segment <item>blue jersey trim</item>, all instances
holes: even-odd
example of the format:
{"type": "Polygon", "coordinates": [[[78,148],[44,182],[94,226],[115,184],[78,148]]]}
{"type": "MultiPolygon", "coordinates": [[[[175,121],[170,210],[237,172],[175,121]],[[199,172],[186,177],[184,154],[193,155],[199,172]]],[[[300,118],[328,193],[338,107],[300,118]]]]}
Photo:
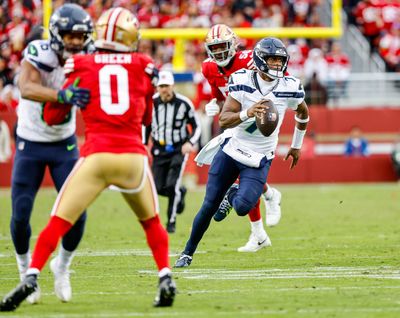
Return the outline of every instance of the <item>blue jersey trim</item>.
{"type": "Polygon", "coordinates": [[[244,91],[250,93],[252,93],[257,90],[249,86],[245,85],[238,84],[240,85],[235,85],[229,86],[229,92],[236,91],[244,91]]]}
{"type": "Polygon", "coordinates": [[[32,60],[34,59],[29,59],[30,63],[31,62],[39,69],[49,73],[53,71],[55,69],[51,67],[38,61],[32,60]]]}
{"type": "Polygon", "coordinates": [[[273,93],[275,97],[280,98],[304,98],[305,94],[304,92],[278,92],[274,91],[273,93]]]}

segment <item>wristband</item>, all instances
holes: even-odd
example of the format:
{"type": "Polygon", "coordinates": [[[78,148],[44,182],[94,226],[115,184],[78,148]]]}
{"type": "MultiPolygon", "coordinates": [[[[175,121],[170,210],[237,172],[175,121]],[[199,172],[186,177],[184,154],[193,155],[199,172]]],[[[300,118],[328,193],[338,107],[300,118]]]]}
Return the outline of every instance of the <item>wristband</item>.
{"type": "Polygon", "coordinates": [[[242,122],[246,121],[249,117],[247,114],[247,110],[242,110],[240,113],[240,118],[242,122]]]}
{"type": "Polygon", "coordinates": [[[310,117],[305,118],[307,119],[302,119],[298,117],[297,116],[295,113],[295,121],[299,123],[308,123],[310,119],[310,117]]]}
{"type": "Polygon", "coordinates": [[[301,130],[299,129],[295,126],[293,137],[292,141],[291,148],[297,149],[301,149],[303,142],[304,137],[306,132],[306,130],[301,130]]]}

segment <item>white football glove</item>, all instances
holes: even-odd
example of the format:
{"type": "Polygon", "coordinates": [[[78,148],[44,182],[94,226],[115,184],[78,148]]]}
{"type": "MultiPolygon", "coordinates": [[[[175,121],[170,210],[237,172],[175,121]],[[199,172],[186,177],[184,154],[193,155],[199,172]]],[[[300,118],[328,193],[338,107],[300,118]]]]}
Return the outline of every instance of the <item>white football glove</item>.
{"type": "Polygon", "coordinates": [[[210,102],[205,105],[205,109],[207,116],[211,116],[210,117],[217,115],[220,112],[220,108],[218,104],[217,103],[217,99],[215,98],[213,98],[210,102]]]}

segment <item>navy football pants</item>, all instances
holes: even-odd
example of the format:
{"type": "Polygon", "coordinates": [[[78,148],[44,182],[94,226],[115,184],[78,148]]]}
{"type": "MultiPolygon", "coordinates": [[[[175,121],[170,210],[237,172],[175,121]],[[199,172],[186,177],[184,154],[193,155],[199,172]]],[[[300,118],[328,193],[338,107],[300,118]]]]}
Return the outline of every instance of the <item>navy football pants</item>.
{"type": "MultiPolygon", "coordinates": [[[[33,142],[17,137],[16,144],[16,151],[12,174],[12,215],[10,225],[11,235],[17,254],[25,254],[29,249],[29,243],[31,232],[30,219],[35,198],[36,195],[44,176],[45,168],[48,167],[53,181],[58,192],[59,191],[73,167],[79,156],[76,137],[72,136],[63,141],[47,143],[33,142]]],[[[75,250],[79,243],[83,235],[86,218],[86,212],[79,219],[68,233],[64,237],[62,243],[64,249],[71,251],[75,250]]]]}
{"type": "Polygon", "coordinates": [[[251,168],[240,163],[223,152],[221,147],[212,162],[209,171],[205,197],[201,207],[194,219],[192,227],[192,231],[183,253],[189,255],[193,255],[199,243],[207,229],[213,216],[217,211],[222,200],[226,192],[239,176],[239,189],[233,192],[229,197],[229,201],[239,216],[245,216],[256,204],[262,193],[264,185],[266,181],[272,160],[263,159],[259,168],[251,168]]]}

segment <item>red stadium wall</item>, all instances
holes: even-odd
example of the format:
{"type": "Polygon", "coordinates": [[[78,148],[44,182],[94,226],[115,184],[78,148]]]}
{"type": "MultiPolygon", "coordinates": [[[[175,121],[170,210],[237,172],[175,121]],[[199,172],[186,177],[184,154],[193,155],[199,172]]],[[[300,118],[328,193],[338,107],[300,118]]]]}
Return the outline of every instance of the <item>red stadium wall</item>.
{"type": "MultiPolygon", "coordinates": [[[[271,183],[318,183],[347,182],[387,182],[396,181],[396,177],[389,156],[374,156],[366,158],[349,158],[338,156],[319,156],[314,158],[300,160],[297,167],[293,170],[289,170],[289,162],[285,162],[282,158],[275,158],[272,164],[268,180],[271,183]]],[[[205,184],[207,180],[208,166],[198,167],[199,184],[205,184]]]]}
{"type": "MultiPolygon", "coordinates": [[[[374,155],[366,158],[348,158],[340,156],[318,156],[307,159],[301,159],[298,166],[293,170],[289,171],[289,163],[284,161],[280,158],[276,158],[273,162],[269,177],[269,183],[308,183],[331,182],[382,182],[395,181],[396,177],[388,155],[374,155]]],[[[383,134],[390,133],[394,135],[400,132],[400,109],[383,108],[336,110],[331,110],[324,108],[311,108],[311,120],[309,128],[318,135],[347,134],[354,125],[359,126],[364,133],[383,134]]],[[[0,187],[6,187],[10,186],[12,163],[0,163],[0,187]]],[[[281,129],[281,134],[291,137],[294,123],[293,112],[288,111],[281,129]]],[[[188,168],[193,172],[198,174],[198,180],[200,184],[206,184],[208,167],[196,167],[192,162],[188,168]]],[[[0,117],[7,122],[11,131],[16,119],[15,113],[0,113],[0,117]]],[[[77,132],[79,137],[83,137],[83,120],[78,116],[77,132]]],[[[47,172],[43,183],[46,187],[53,184],[47,172]]]]}

